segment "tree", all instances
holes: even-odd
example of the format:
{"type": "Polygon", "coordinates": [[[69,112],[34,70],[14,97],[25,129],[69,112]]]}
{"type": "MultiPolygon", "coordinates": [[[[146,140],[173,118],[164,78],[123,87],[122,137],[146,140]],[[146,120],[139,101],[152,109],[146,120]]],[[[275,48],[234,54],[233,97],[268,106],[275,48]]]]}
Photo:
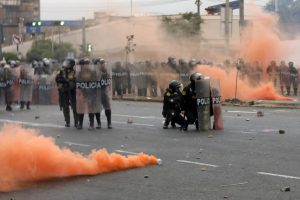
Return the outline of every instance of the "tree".
{"type": "Polygon", "coordinates": [[[162,19],[162,25],[168,33],[169,33],[174,36],[179,37],[193,36],[199,34],[201,30],[201,23],[203,22],[200,16],[196,13],[188,12],[189,13],[184,13],[178,16],[174,17],[164,16],[162,19]]]}
{"type": "Polygon", "coordinates": [[[13,60],[19,60],[19,59],[16,53],[7,52],[3,52],[3,59],[4,57],[6,61],[13,60]]]}
{"type": "Polygon", "coordinates": [[[53,42],[49,39],[43,39],[41,40],[36,40],[33,42],[31,47],[26,56],[28,61],[38,60],[42,60],[44,58],[51,58],[56,59],[60,61],[64,59],[67,55],[68,52],[73,52],[76,56],[76,51],[72,44],[68,43],[61,43],[59,44],[55,42],[53,42]]]}

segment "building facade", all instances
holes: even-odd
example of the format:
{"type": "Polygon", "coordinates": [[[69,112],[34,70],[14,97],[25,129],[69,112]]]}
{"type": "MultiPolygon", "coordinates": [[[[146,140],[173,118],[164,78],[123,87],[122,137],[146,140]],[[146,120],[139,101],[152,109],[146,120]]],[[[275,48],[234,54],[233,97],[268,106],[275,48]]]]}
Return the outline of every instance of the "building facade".
{"type": "Polygon", "coordinates": [[[0,0],[0,24],[2,24],[3,28],[3,40],[4,38],[3,44],[4,46],[13,44],[13,35],[19,35],[24,36],[25,31],[24,24],[31,21],[40,19],[40,0],[0,0]]]}

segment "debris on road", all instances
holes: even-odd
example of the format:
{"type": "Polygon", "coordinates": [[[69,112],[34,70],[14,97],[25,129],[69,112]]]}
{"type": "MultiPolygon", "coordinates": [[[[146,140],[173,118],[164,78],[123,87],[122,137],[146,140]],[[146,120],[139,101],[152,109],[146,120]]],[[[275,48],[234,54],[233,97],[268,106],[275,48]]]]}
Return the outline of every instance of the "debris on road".
{"type": "Polygon", "coordinates": [[[214,136],[210,134],[209,136],[208,134],[208,138],[214,138],[214,136]]]}
{"type": "Polygon", "coordinates": [[[279,130],[279,134],[285,134],[285,130],[279,130]]]}
{"type": "Polygon", "coordinates": [[[226,185],[222,185],[219,187],[226,187],[235,186],[248,184],[248,181],[244,181],[246,182],[242,182],[233,184],[226,185]]]}
{"type": "Polygon", "coordinates": [[[127,121],[128,124],[132,124],[133,122],[133,120],[130,116],[127,121]]]}
{"type": "Polygon", "coordinates": [[[144,175],[144,178],[149,178],[149,176],[148,175],[144,175]]]}
{"type": "Polygon", "coordinates": [[[162,165],[162,159],[157,159],[157,163],[158,165],[162,165]]]}
{"type": "Polygon", "coordinates": [[[207,169],[208,168],[205,167],[201,168],[201,171],[207,171],[207,169]]]}
{"type": "Polygon", "coordinates": [[[263,117],[264,115],[265,114],[261,111],[258,111],[257,113],[257,117],[263,117]]]}
{"type": "Polygon", "coordinates": [[[247,117],[246,121],[250,121],[249,117],[248,119],[247,117]]]}
{"type": "Polygon", "coordinates": [[[40,117],[39,116],[35,116],[35,119],[39,119],[40,117]]]}
{"type": "Polygon", "coordinates": [[[58,135],[57,134],[56,138],[60,138],[62,136],[58,135]]]}
{"type": "Polygon", "coordinates": [[[290,190],[291,192],[290,187],[285,187],[283,188],[279,191],[286,192],[290,192],[290,190]]]}

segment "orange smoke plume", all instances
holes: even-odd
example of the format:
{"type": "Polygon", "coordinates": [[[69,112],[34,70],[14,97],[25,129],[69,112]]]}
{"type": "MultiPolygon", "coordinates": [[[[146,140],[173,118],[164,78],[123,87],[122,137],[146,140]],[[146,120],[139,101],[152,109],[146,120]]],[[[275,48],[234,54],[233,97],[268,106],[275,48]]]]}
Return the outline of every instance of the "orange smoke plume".
{"type": "MultiPolygon", "coordinates": [[[[280,95],[276,93],[275,89],[271,83],[266,84],[256,87],[252,87],[249,83],[247,79],[243,80],[238,78],[237,98],[244,100],[294,100],[291,98],[285,97],[280,95]]],[[[199,72],[204,75],[216,79],[220,80],[221,86],[222,98],[225,99],[230,98],[234,98],[235,96],[236,74],[236,70],[232,69],[227,71],[218,67],[213,67],[205,65],[198,65],[195,69],[195,71],[199,72]]]]}
{"type": "Polygon", "coordinates": [[[278,18],[273,14],[265,12],[260,8],[253,5],[251,8],[251,12],[254,13],[250,23],[243,29],[241,37],[241,57],[245,58],[245,60],[251,62],[258,61],[262,66],[265,72],[267,67],[271,60],[277,60],[281,59],[285,57],[287,53],[287,46],[283,44],[279,37],[281,37],[278,26],[278,18]]]}
{"type": "Polygon", "coordinates": [[[104,149],[93,151],[88,156],[84,156],[77,152],[73,152],[69,149],[65,148],[62,149],[55,144],[53,138],[39,135],[37,131],[33,129],[27,129],[23,128],[18,125],[5,125],[0,131],[0,159],[1,163],[0,168],[0,192],[11,191],[23,187],[32,182],[47,179],[83,175],[93,175],[126,169],[158,164],[158,160],[156,157],[147,155],[142,153],[126,157],[115,153],[110,154],[104,149]]]}

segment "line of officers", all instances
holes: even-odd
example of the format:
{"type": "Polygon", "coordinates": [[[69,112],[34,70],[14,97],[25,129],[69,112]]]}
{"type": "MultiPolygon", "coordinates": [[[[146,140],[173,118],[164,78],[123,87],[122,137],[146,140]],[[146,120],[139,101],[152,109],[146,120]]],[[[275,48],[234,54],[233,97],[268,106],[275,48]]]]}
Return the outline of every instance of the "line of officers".
{"type": "Polygon", "coordinates": [[[59,95],[59,102],[60,108],[63,112],[64,117],[65,121],[65,127],[70,127],[70,106],[73,112],[74,126],[78,129],[82,129],[83,127],[84,114],[87,113],[89,120],[89,130],[93,130],[94,128],[99,129],[101,128],[101,124],[100,113],[103,106],[107,120],[107,128],[112,129],[111,116],[110,89],[110,84],[103,85],[101,88],[77,88],[78,81],[82,81],[88,83],[92,81],[107,80],[111,79],[106,67],[105,60],[100,58],[96,59],[91,62],[87,57],[78,61],[77,66],[74,59],[68,59],[63,62],[62,68],[58,72],[55,79],[57,84],[59,95]],[[95,126],[94,122],[95,117],[97,123],[95,126]]]}
{"type": "MultiPolygon", "coordinates": [[[[180,131],[187,131],[189,124],[195,124],[197,130],[199,130],[198,117],[197,107],[196,86],[196,81],[203,78],[202,74],[195,72],[190,75],[190,82],[187,86],[183,88],[183,84],[182,84],[177,80],[173,80],[169,83],[169,87],[166,90],[164,94],[163,109],[162,114],[165,120],[163,128],[167,130],[170,123],[172,128],[176,128],[177,123],[180,127],[180,131]]],[[[212,104],[210,104],[210,110],[211,116],[213,115],[212,104]]]]}

